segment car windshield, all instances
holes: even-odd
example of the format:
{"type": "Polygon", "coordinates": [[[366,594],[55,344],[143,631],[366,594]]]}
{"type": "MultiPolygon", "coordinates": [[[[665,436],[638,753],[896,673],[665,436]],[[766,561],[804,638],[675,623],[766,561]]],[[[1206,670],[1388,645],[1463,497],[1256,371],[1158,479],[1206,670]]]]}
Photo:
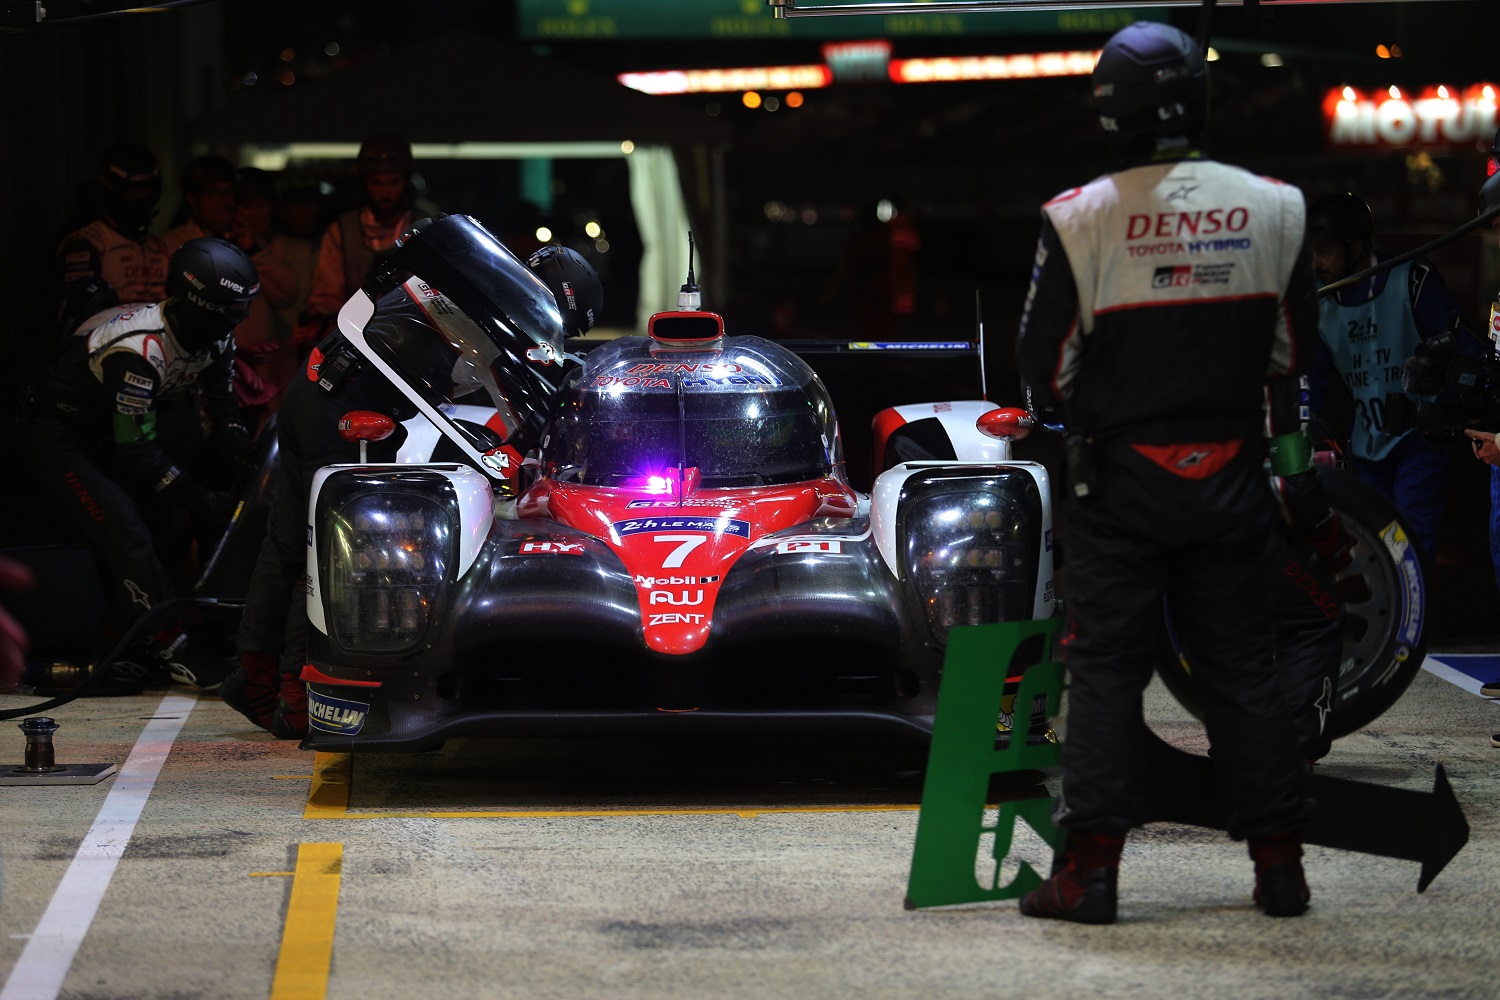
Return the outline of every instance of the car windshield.
{"type": "Polygon", "coordinates": [[[836,462],[832,407],[821,383],[801,359],[770,342],[751,337],[727,338],[721,350],[656,350],[646,338],[625,338],[590,353],[583,369],[570,378],[544,442],[543,464],[554,479],[587,485],[657,487],[675,478],[679,466],[698,469],[703,488],[751,487],[807,481],[829,476],[836,462]]]}

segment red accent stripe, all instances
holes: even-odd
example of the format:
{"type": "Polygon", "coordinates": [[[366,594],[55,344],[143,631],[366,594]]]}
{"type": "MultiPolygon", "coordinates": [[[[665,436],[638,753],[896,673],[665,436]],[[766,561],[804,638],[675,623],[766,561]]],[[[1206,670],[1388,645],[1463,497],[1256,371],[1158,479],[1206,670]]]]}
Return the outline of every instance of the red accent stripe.
{"type": "Polygon", "coordinates": [[[1261,300],[1279,298],[1275,293],[1259,293],[1245,295],[1165,301],[1147,301],[1124,304],[1095,310],[1093,315],[1097,316],[1114,312],[1142,308],[1155,308],[1172,305],[1199,305],[1261,300]]]}
{"type": "Polygon", "coordinates": [[[319,380],[319,369],[324,359],[322,352],[315,346],[309,356],[306,371],[307,380],[315,382],[319,380]]]}
{"type": "Polygon", "coordinates": [[[378,688],[384,685],[382,681],[367,681],[351,680],[333,677],[324,673],[311,664],[305,664],[300,674],[300,680],[307,682],[311,682],[334,686],[340,686],[370,688],[378,688]]]}

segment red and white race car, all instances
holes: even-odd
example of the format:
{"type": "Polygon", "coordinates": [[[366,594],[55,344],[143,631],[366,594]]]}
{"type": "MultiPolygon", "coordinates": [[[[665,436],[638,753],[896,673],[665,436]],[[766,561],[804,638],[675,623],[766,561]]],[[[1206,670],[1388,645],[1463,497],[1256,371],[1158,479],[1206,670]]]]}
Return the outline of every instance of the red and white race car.
{"type": "Polygon", "coordinates": [[[329,467],[316,476],[309,524],[309,746],[320,749],[423,749],[457,735],[733,730],[869,731],[925,738],[931,727],[946,634],[953,625],[1046,617],[1054,613],[1050,483],[1041,464],[1010,459],[1010,438],[1025,432],[1025,414],[980,401],[927,404],[881,415],[882,453],[934,419],[958,458],[894,462],[863,495],[848,482],[835,407],[819,376],[791,349],[759,337],[726,335],[721,317],[694,308],[654,316],[648,337],[620,337],[578,358],[565,354],[560,321],[498,242],[442,235],[477,223],[451,216],[412,238],[395,259],[388,292],[356,295],[339,316],[341,329],[366,360],[399,384],[463,462],[329,467]],[[517,364],[564,374],[550,396],[518,376],[517,364]],[[486,408],[505,414],[499,421],[473,419],[486,408]]]}

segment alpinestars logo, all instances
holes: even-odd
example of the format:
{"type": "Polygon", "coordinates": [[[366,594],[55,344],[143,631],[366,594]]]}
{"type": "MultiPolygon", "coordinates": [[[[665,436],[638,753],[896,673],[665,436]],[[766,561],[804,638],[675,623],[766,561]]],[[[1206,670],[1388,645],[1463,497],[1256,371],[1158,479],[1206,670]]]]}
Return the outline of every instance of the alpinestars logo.
{"type": "Polygon", "coordinates": [[[1206,450],[1194,450],[1185,455],[1174,464],[1176,468],[1185,470],[1199,466],[1204,460],[1210,456],[1210,452],[1206,450]]]}

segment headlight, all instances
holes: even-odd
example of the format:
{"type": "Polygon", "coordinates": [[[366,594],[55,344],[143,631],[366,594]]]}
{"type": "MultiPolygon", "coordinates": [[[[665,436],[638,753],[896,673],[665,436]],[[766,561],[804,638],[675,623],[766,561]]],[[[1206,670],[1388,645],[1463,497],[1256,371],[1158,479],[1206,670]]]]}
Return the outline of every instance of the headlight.
{"type": "Polygon", "coordinates": [[[969,470],[939,470],[907,481],[898,512],[898,536],[901,540],[902,577],[909,597],[922,608],[931,637],[940,645],[946,643],[947,632],[952,626],[1029,619],[1032,615],[1041,537],[1041,501],[1034,479],[1022,470],[1004,470],[978,475],[969,470]]]}
{"type": "Polygon", "coordinates": [[[440,499],[403,489],[355,493],[326,508],[322,522],[326,540],[323,576],[332,634],[340,645],[350,651],[384,653],[404,651],[421,643],[437,609],[445,598],[450,571],[456,560],[457,540],[448,506],[440,499]]]}

